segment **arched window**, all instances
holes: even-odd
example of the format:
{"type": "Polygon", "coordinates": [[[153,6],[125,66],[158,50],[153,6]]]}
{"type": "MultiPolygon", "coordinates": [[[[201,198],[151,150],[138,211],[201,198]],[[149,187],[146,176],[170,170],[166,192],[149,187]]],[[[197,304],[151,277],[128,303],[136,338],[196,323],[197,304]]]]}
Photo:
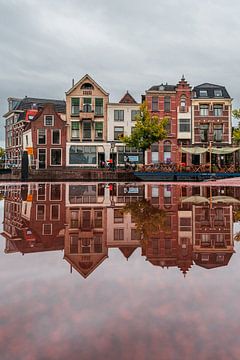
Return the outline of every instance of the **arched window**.
{"type": "Polygon", "coordinates": [[[81,89],[92,90],[94,89],[93,85],[90,83],[84,83],[81,87],[81,89]]]}
{"type": "Polygon", "coordinates": [[[186,110],[186,100],[185,96],[182,96],[180,102],[180,110],[181,112],[185,112],[186,110]]]}
{"type": "Polygon", "coordinates": [[[171,142],[169,141],[165,141],[164,144],[164,162],[166,163],[170,163],[171,161],[171,142]]]}

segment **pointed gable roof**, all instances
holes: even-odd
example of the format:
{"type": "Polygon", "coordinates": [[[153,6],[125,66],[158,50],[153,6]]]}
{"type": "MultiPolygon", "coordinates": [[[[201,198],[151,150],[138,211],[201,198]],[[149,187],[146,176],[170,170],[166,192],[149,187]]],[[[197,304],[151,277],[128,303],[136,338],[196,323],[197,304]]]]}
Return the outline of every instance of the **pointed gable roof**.
{"type": "Polygon", "coordinates": [[[126,258],[127,260],[130,257],[137,248],[137,246],[126,246],[122,247],[119,247],[119,249],[126,258]]]}
{"type": "Polygon", "coordinates": [[[120,101],[119,102],[119,103],[124,104],[137,104],[136,100],[135,100],[131,94],[127,91],[120,101]]]}
{"type": "Polygon", "coordinates": [[[68,95],[79,86],[87,80],[91,83],[95,85],[99,90],[107,96],[110,94],[106,92],[98,83],[93,80],[90,75],[87,74],[84,76],[74,85],[66,92],[66,95],[68,95]]]}

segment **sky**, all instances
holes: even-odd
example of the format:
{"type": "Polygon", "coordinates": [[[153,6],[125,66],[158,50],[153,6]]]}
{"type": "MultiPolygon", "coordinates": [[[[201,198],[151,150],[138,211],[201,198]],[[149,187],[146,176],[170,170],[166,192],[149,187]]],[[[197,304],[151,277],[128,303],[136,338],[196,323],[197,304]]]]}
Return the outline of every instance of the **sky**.
{"type": "MultiPolygon", "coordinates": [[[[227,90],[234,99],[234,108],[240,107],[240,90],[239,86],[240,68],[240,49],[238,45],[240,30],[240,0],[180,0],[131,0],[87,0],[0,0],[0,117],[7,109],[7,97],[34,97],[64,99],[65,93],[71,86],[73,78],[77,81],[88,72],[109,94],[111,101],[118,101],[127,89],[139,102],[142,95],[151,85],[165,83],[176,84],[184,73],[187,81],[193,86],[208,82],[226,86],[227,90]]],[[[2,118],[0,140],[4,138],[4,122],[2,118]]]]}

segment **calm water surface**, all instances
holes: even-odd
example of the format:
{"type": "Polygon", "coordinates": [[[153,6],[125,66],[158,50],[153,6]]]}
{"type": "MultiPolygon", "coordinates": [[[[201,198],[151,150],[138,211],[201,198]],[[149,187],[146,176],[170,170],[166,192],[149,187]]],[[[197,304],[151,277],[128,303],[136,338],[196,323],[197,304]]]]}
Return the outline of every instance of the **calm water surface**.
{"type": "Polygon", "coordinates": [[[123,359],[240,359],[239,331],[240,327],[240,250],[238,240],[240,212],[240,183],[233,186],[210,184],[182,185],[130,183],[107,183],[81,183],[1,184],[0,191],[2,199],[0,203],[2,220],[0,262],[0,356],[0,360],[123,359]]]}

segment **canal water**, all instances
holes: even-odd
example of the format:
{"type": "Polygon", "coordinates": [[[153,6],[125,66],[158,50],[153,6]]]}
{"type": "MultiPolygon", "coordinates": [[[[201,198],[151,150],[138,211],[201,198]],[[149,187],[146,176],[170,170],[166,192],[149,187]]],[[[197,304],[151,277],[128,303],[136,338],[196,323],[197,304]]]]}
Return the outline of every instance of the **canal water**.
{"type": "Polygon", "coordinates": [[[228,183],[181,184],[137,183],[74,183],[33,183],[0,185],[0,205],[2,221],[0,248],[0,360],[31,360],[140,359],[166,360],[185,359],[240,359],[239,331],[240,327],[239,295],[240,291],[240,182],[228,183]]]}

